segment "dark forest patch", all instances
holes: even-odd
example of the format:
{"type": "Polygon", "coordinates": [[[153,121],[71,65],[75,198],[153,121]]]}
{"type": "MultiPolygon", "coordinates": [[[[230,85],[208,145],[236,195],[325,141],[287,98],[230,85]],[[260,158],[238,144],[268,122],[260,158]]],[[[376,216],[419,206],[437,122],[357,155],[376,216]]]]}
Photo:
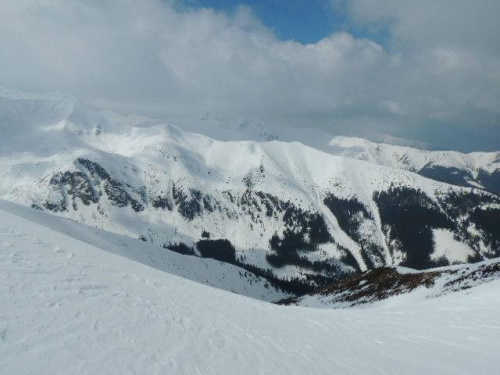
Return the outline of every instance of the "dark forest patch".
{"type": "Polygon", "coordinates": [[[236,252],[234,247],[231,242],[226,239],[220,239],[214,240],[205,239],[198,241],[196,245],[202,257],[215,259],[224,262],[234,264],[236,263],[236,252]]]}
{"type": "Polygon", "coordinates": [[[439,228],[454,230],[455,225],[448,217],[426,194],[419,190],[403,187],[398,188],[392,187],[387,191],[374,194],[374,199],[378,206],[384,231],[389,235],[391,241],[396,240],[401,244],[400,250],[406,254],[406,260],[400,264],[417,269],[423,269],[435,266],[430,257],[434,250],[434,242],[432,229],[439,228]]]}
{"type": "Polygon", "coordinates": [[[181,242],[180,243],[166,244],[163,245],[163,248],[168,249],[177,253],[184,255],[196,255],[196,254],[193,248],[181,242]]]}

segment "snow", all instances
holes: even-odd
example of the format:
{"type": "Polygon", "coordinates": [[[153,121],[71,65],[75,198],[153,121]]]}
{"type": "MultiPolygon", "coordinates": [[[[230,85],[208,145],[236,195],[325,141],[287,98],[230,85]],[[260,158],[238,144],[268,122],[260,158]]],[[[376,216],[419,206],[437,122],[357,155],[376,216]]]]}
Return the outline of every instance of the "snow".
{"type": "MultiPolygon", "coordinates": [[[[1,372],[8,374],[244,374],[454,374],[495,374],[500,367],[500,282],[493,282],[467,291],[417,303],[389,305],[367,309],[322,310],[274,305],[230,293],[178,277],[127,258],[128,252],[119,255],[106,249],[110,242],[98,239],[91,245],[69,234],[54,217],[46,216],[44,225],[28,211],[17,210],[10,205],[0,207],[0,363],[1,372]]],[[[69,227],[78,226],[82,237],[90,228],[72,222],[69,227]]]]}
{"type": "MultiPolygon", "coordinates": [[[[62,192],[50,182],[55,174],[70,171],[88,173],[77,159],[82,158],[98,163],[138,201],[144,200],[144,211],[136,212],[129,207],[118,207],[103,195],[97,204],[86,205],[76,198],[75,207],[55,214],[117,234],[137,238],[143,235],[157,246],[181,242],[191,246],[200,239],[202,231],[208,231],[213,239],[226,238],[235,246],[238,255],[248,256],[249,264],[265,269],[270,267],[266,259],[271,237],[284,231],[283,217],[262,217],[253,221],[223,195],[228,191],[238,199],[248,190],[243,181],[251,180],[254,191],[272,195],[301,209],[322,214],[337,245],[350,251],[364,271],[366,267],[359,244],[340,228],[337,219],[322,202],[329,193],[343,199],[356,198],[373,214],[373,220],[362,223],[360,232],[383,249],[384,264],[397,264],[403,260],[404,253],[397,250],[390,252],[376,203],[373,198],[375,192],[404,186],[423,191],[431,198],[464,189],[425,178],[406,169],[417,169],[429,161],[426,155],[433,155],[434,161],[441,155],[399,146],[381,145],[357,138],[343,138],[333,143],[330,136],[317,130],[267,128],[263,125],[244,122],[236,123],[207,116],[203,119],[180,121],[183,129],[164,122],[135,116],[123,117],[107,112],[99,112],[70,97],[58,94],[50,95],[24,94],[0,87],[0,198],[27,206],[35,205],[43,208],[45,203],[60,203],[62,192]],[[175,207],[172,211],[153,207],[147,200],[157,196],[164,196],[172,202],[172,188],[173,184],[182,191],[196,190],[220,203],[221,210],[209,214],[205,211],[191,220],[186,220],[175,207]],[[284,142],[298,139],[302,142],[284,142]],[[266,172],[259,174],[260,166],[266,172]]],[[[279,272],[281,276],[305,276],[297,267],[285,267],[279,272]]],[[[475,157],[470,156],[472,161],[487,161],[495,167],[495,153],[475,157]]],[[[326,253],[313,254],[318,258],[328,253],[333,260],[338,260],[340,252],[331,246],[326,253]]],[[[446,247],[435,254],[448,253],[448,241],[442,240],[446,247]]],[[[481,246],[481,253],[491,253],[490,246],[481,246]]],[[[446,160],[459,160],[462,156],[447,155],[446,160]]],[[[266,209],[260,200],[255,199],[261,210],[266,209]]],[[[463,259],[463,251],[454,256],[463,259]]]]}
{"type": "Polygon", "coordinates": [[[0,210],[5,220],[9,219],[16,220],[20,217],[24,218],[45,228],[39,235],[44,241],[56,237],[60,237],[59,233],[89,245],[101,248],[108,252],[116,254],[157,269],[198,282],[242,295],[267,301],[277,301],[290,295],[269,286],[267,281],[233,265],[209,259],[177,254],[169,250],[137,240],[111,233],[38,211],[0,200],[0,210]]]}
{"type": "Polygon", "coordinates": [[[451,167],[470,172],[475,178],[480,170],[492,173],[500,168],[500,152],[482,152],[464,153],[453,151],[434,151],[422,150],[415,148],[397,145],[371,142],[362,138],[339,136],[335,136],[329,142],[330,150],[324,150],[336,155],[342,155],[351,158],[367,161],[379,165],[405,170],[418,171],[427,166],[451,167]]]}
{"type": "MultiPolygon", "coordinates": [[[[14,94],[5,90],[0,96],[0,125],[9,131],[9,136],[0,139],[0,198],[30,206],[34,204],[42,208],[47,199],[56,201],[60,199],[49,182],[55,173],[82,170],[77,159],[84,158],[97,162],[114,178],[127,184],[131,195],[145,187],[150,197],[170,192],[173,184],[186,190],[195,189],[208,194],[224,204],[223,191],[228,190],[236,194],[243,194],[246,188],[242,181],[248,177],[252,178],[256,190],[271,194],[285,201],[289,200],[302,209],[321,209],[323,215],[328,217],[331,232],[341,245],[351,250],[364,268],[364,263],[358,245],[340,229],[335,218],[321,203],[328,192],[343,197],[357,196],[361,201],[376,209],[372,199],[374,191],[386,189],[390,185],[417,184],[433,196],[436,189],[448,189],[447,185],[441,185],[408,173],[331,155],[296,142],[291,143],[274,141],[264,142],[233,140],[216,140],[200,134],[190,133],[171,125],[141,118],[123,118],[95,111],[70,98],[58,95],[44,96],[14,94]],[[262,165],[265,170],[265,177],[260,177],[257,172],[262,165]]],[[[157,244],[180,242],[191,244],[197,241],[202,230],[208,231],[216,238],[229,238],[239,252],[251,249],[260,249],[260,257],[252,257],[254,265],[266,263],[265,254],[271,236],[282,231],[283,223],[279,220],[263,218],[265,222],[258,228],[241,217],[229,220],[224,215],[212,214],[209,220],[204,216],[187,223],[178,212],[165,212],[147,206],[143,212],[136,213],[127,208],[119,209],[105,201],[100,201],[101,211],[94,205],[78,204],[78,209],[59,214],[87,224],[95,225],[104,230],[136,238],[145,234],[157,244]]],[[[366,228],[368,232],[376,230],[380,244],[385,250],[386,260],[391,258],[377,221],[377,228],[366,228]]],[[[227,205],[223,209],[234,212],[234,207],[227,205]]]]}
{"type": "Polygon", "coordinates": [[[466,263],[469,256],[474,256],[474,251],[465,244],[455,239],[453,233],[445,229],[434,229],[433,232],[434,240],[436,244],[435,248],[435,252],[431,256],[431,260],[438,260],[443,257],[444,257],[451,263],[457,262],[462,263],[466,263]]]}
{"type": "Polygon", "coordinates": [[[362,280],[355,286],[348,284],[339,290],[327,292],[321,291],[310,293],[296,299],[291,305],[313,308],[330,309],[365,308],[369,309],[391,307],[408,307],[457,294],[459,296],[466,294],[473,288],[473,294],[489,283],[496,285],[493,289],[500,287],[500,271],[499,273],[500,258],[494,258],[471,264],[458,264],[425,270],[417,270],[400,266],[391,267],[394,272],[388,277],[387,269],[385,275],[374,279],[370,279],[370,273],[376,271],[370,271],[363,275],[355,275],[362,280]],[[390,277],[397,281],[397,275],[423,274],[427,278],[426,282],[422,281],[418,284],[412,285],[416,280],[409,282],[400,277],[398,282],[389,287],[386,283],[390,277]],[[375,292],[374,289],[378,289],[384,293],[375,292]]]}
{"type": "Polygon", "coordinates": [[[367,161],[371,163],[397,169],[417,171],[428,165],[456,168],[466,170],[476,177],[479,169],[490,173],[500,169],[500,152],[482,152],[464,153],[452,151],[431,151],[423,149],[423,145],[418,142],[389,137],[381,144],[357,137],[342,136],[318,129],[304,128],[293,126],[278,126],[249,119],[224,119],[208,115],[202,117],[174,118],[171,122],[190,132],[200,133],[221,141],[249,141],[268,142],[274,140],[289,142],[298,141],[307,146],[335,155],[367,161]]]}

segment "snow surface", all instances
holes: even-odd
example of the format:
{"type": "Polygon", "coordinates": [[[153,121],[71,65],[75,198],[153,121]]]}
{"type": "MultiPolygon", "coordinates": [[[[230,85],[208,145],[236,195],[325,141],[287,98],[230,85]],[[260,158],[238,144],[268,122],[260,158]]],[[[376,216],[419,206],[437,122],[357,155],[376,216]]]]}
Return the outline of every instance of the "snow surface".
{"type": "MultiPolygon", "coordinates": [[[[4,205],[0,209],[0,367],[5,374],[304,374],[496,374],[500,368],[500,283],[496,282],[432,300],[367,309],[323,310],[273,305],[196,283],[131,260],[106,250],[110,242],[88,244],[64,232],[52,216],[47,216],[45,226],[29,215],[4,205]]],[[[91,229],[80,225],[81,234],[91,229]]]]}
{"type": "Polygon", "coordinates": [[[466,263],[469,256],[473,256],[474,252],[467,246],[463,242],[455,240],[453,233],[445,229],[434,229],[433,234],[434,240],[436,244],[435,248],[436,248],[435,252],[431,256],[431,260],[438,260],[443,257],[447,259],[451,263],[457,262],[460,263],[466,263]]]}
{"type": "Polygon", "coordinates": [[[95,228],[80,224],[71,220],[54,216],[43,212],[0,200],[0,211],[6,218],[14,215],[25,218],[50,230],[50,234],[40,234],[45,238],[53,239],[56,232],[61,233],[78,241],[130,259],[165,272],[228,291],[266,301],[278,301],[291,295],[273,287],[264,279],[233,265],[210,259],[178,254],[170,250],[124,236],[118,235],[95,228]]]}

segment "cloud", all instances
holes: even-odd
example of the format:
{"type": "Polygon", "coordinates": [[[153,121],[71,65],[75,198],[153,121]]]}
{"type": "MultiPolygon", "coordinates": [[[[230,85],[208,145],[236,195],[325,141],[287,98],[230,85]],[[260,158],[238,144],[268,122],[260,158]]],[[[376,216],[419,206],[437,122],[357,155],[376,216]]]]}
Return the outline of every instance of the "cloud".
{"type": "MultiPolygon", "coordinates": [[[[418,1],[404,0],[383,0],[375,2],[368,0],[351,0],[347,2],[343,0],[343,9],[349,13],[354,20],[365,26],[378,27],[389,26],[392,32],[400,41],[411,43],[412,48],[422,48],[426,49],[439,46],[443,46],[473,50],[477,52],[491,51],[500,52],[500,47],[497,42],[497,37],[500,32],[500,27],[497,16],[500,11],[500,3],[495,0],[483,0],[479,3],[466,0],[422,0],[418,1]]],[[[333,0],[334,4],[340,0],[333,0]]]]}
{"type": "Polygon", "coordinates": [[[168,109],[267,112],[322,111],[326,112],[354,104],[363,97],[358,90],[348,88],[347,81],[359,86],[370,68],[383,64],[387,57],[380,46],[367,40],[357,40],[347,34],[335,34],[315,44],[305,45],[291,41],[280,41],[244,8],[231,16],[205,9],[194,11],[178,12],[172,5],[150,0],[136,1],[56,1],[47,0],[43,2],[16,0],[7,4],[1,16],[2,32],[0,37],[3,53],[0,74],[2,81],[15,86],[29,86],[41,90],[64,90],[88,98],[99,97],[112,101],[142,102],[146,105],[162,105],[168,109]]]}
{"type": "Polygon", "coordinates": [[[407,2],[383,0],[382,4],[361,0],[346,3],[346,10],[355,22],[370,27],[390,27],[394,37],[389,45],[384,47],[369,39],[357,38],[348,33],[335,33],[312,45],[280,40],[244,6],[231,15],[207,9],[187,9],[172,1],[135,0],[4,0],[0,17],[0,84],[28,91],[63,91],[92,102],[119,110],[163,115],[211,112],[229,115],[250,115],[276,122],[317,126],[361,134],[389,133],[394,136],[419,135],[417,129],[422,124],[445,124],[452,129],[475,126],[489,129],[500,117],[500,83],[499,54],[493,34],[498,28],[492,21],[497,2],[483,2],[485,9],[472,12],[467,2],[456,2],[430,1],[424,7],[399,5],[407,2]],[[465,22],[467,27],[458,27],[465,22]]]}
{"type": "MultiPolygon", "coordinates": [[[[453,142],[471,143],[476,147],[500,148],[500,44],[498,38],[500,27],[497,16],[500,12],[500,2],[493,0],[474,2],[466,0],[423,0],[419,1],[401,0],[383,0],[375,2],[368,0],[332,0],[333,7],[348,14],[352,24],[368,30],[388,30],[390,37],[386,46],[391,53],[400,56],[402,71],[399,95],[406,99],[401,104],[421,127],[421,133],[427,132],[430,128],[440,126],[453,142]],[[458,140],[454,133],[461,132],[466,139],[458,140]]],[[[419,130],[411,129],[414,134],[419,130]]]]}

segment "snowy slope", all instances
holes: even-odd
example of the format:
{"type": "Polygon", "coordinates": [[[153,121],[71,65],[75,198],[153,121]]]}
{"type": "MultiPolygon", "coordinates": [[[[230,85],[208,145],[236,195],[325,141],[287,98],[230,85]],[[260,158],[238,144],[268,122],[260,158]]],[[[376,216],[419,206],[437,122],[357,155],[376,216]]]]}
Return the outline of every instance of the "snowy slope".
{"type": "Polygon", "coordinates": [[[500,257],[474,264],[460,265],[439,268],[426,271],[419,271],[402,267],[384,268],[367,271],[361,274],[351,277],[307,295],[280,301],[284,304],[320,308],[344,308],[356,306],[386,306],[414,304],[429,299],[439,298],[446,295],[476,288],[492,282],[500,283],[500,257]]]}
{"type": "Polygon", "coordinates": [[[366,309],[322,310],[272,305],[192,282],[92,246],[51,228],[51,219],[43,226],[3,207],[0,216],[0,366],[5,374],[165,374],[235,374],[363,374],[495,374],[500,367],[498,352],[500,348],[500,283],[494,282],[463,292],[411,305],[366,309]]]}
{"type": "MultiPolygon", "coordinates": [[[[103,249],[107,251],[168,273],[231,292],[266,301],[276,301],[287,296],[284,292],[273,287],[266,280],[238,267],[229,264],[206,258],[201,259],[183,255],[131,238],[114,234],[91,227],[63,218],[57,217],[8,202],[0,200],[0,211],[4,221],[17,221],[22,218],[40,226],[40,241],[46,241],[56,236],[72,238],[74,242],[78,242],[103,249]],[[43,227],[50,232],[43,234],[43,227]]],[[[57,253],[61,250],[56,246],[53,250],[57,253]]],[[[67,254],[71,258],[71,254],[67,254]]]]}
{"type": "Polygon", "coordinates": [[[500,194],[500,152],[482,152],[464,153],[453,151],[431,151],[412,141],[388,138],[382,143],[373,142],[359,137],[340,136],[318,129],[294,127],[287,127],[265,124],[255,120],[241,119],[224,119],[208,114],[200,118],[195,117],[176,119],[174,123],[189,131],[205,134],[215,139],[227,141],[246,140],[265,142],[276,140],[288,142],[298,141],[306,145],[335,155],[367,161],[375,164],[398,169],[412,171],[436,180],[461,186],[477,187],[500,194]]]}
{"type": "Polygon", "coordinates": [[[477,187],[500,194],[500,152],[486,152],[462,153],[454,151],[431,151],[395,145],[371,142],[365,139],[349,137],[335,137],[328,143],[331,147],[330,151],[334,154],[367,161],[376,164],[398,169],[413,171],[427,177],[461,186],[477,187]]]}
{"type": "Polygon", "coordinates": [[[489,225],[500,215],[500,199],[493,195],[430,180],[411,172],[329,154],[296,142],[219,141],[199,134],[186,132],[174,126],[140,118],[125,119],[92,110],[74,99],[58,95],[37,96],[3,90],[0,94],[0,126],[5,136],[0,137],[0,198],[72,219],[113,233],[147,241],[159,248],[179,249],[197,256],[211,257],[245,267],[266,277],[272,275],[286,281],[299,281],[306,284],[291,291],[298,292],[324,285],[339,277],[355,271],[396,264],[424,268],[456,262],[466,262],[500,255],[500,235],[497,227],[489,225]],[[231,242],[223,253],[219,245],[225,240],[231,242]],[[453,241],[461,243],[461,247],[454,251],[453,241]]]}

